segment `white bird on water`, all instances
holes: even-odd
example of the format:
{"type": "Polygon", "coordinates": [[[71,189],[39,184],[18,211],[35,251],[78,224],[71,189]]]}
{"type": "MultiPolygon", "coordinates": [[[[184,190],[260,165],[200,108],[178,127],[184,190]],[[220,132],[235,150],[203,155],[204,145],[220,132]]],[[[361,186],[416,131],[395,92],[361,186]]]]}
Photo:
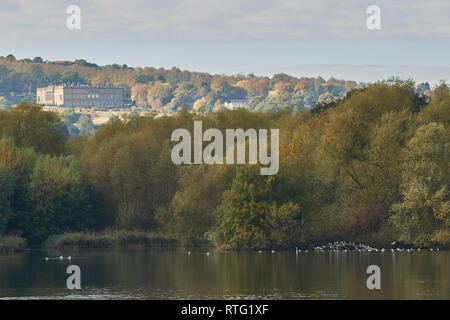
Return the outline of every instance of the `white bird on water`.
{"type": "Polygon", "coordinates": [[[259,250],[259,254],[263,253],[261,252],[263,251],[259,250]]]}
{"type": "Polygon", "coordinates": [[[209,256],[211,254],[208,252],[205,254],[209,256]]]}
{"type": "Polygon", "coordinates": [[[275,253],[275,250],[272,250],[271,253],[275,253]]]}
{"type": "Polygon", "coordinates": [[[60,255],[59,260],[63,260],[64,258],[65,257],[61,256],[60,255]]]}

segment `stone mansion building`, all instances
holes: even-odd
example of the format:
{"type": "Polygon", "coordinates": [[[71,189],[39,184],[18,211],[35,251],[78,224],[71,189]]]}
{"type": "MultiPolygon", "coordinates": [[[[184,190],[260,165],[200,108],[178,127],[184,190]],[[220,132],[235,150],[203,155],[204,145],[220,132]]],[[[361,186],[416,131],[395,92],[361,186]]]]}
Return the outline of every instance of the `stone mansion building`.
{"type": "Polygon", "coordinates": [[[124,101],[124,96],[123,89],[119,87],[105,86],[95,86],[68,84],[64,84],[62,85],[54,86],[54,85],[43,88],[37,88],[37,103],[47,106],[52,106],[80,108],[88,108],[93,106],[111,108],[119,108],[123,107],[124,101]]]}

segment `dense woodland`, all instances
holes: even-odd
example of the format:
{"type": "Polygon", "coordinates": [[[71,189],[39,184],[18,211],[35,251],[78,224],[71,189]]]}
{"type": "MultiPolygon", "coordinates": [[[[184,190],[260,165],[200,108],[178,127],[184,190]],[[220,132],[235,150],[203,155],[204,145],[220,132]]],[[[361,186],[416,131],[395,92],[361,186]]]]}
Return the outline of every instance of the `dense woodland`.
{"type": "MultiPolygon", "coordinates": [[[[256,112],[242,109],[208,113],[181,110],[172,116],[128,116],[121,119],[112,119],[91,137],[67,137],[65,125],[56,113],[42,111],[41,106],[24,102],[9,110],[0,110],[0,235],[24,237],[32,245],[37,245],[54,233],[103,230],[138,230],[166,235],[185,243],[198,239],[206,239],[226,249],[304,247],[332,240],[362,241],[381,246],[395,240],[421,247],[432,246],[448,247],[450,243],[449,158],[450,89],[445,83],[437,86],[428,97],[421,94],[421,89],[411,81],[392,80],[369,85],[362,89],[354,90],[338,101],[319,103],[311,111],[282,108],[276,111],[256,112]],[[203,120],[203,128],[280,128],[280,170],[275,176],[260,176],[259,165],[174,165],[169,157],[175,142],[170,141],[171,133],[178,128],[193,129],[193,120],[203,120]]],[[[131,75],[134,71],[126,69],[122,73],[131,75]]]]}
{"type": "MultiPolygon", "coordinates": [[[[257,111],[276,111],[286,107],[296,111],[312,108],[317,101],[326,101],[344,97],[346,93],[356,88],[361,88],[365,85],[359,83],[331,78],[326,81],[322,78],[298,78],[283,74],[277,74],[271,77],[258,77],[254,75],[213,75],[206,73],[183,71],[175,67],[168,69],[148,67],[140,68],[132,68],[125,65],[115,65],[99,66],[82,59],[72,61],[44,61],[40,57],[17,60],[12,54],[5,57],[0,57],[0,109],[6,109],[23,100],[35,102],[35,89],[53,84],[74,83],[94,85],[101,84],[111,84],[115,86],[122,86],[130,106],[168,113],[187,108],[187,109],[204,112],[220,111],[226,108],[226,103],[235,100],[247,100],[246,109],[257,111]]],[[[428,85],[424,83],[424,89],[429,89],[428,85]]]]}

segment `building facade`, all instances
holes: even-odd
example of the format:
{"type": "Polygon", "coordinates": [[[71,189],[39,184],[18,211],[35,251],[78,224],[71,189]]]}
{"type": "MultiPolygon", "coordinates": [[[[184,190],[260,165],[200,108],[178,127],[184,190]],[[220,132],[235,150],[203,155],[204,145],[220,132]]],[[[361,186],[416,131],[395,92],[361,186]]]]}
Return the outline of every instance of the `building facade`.
{"type": "Polygon", "coordinates": [[[49,86],[45,88],[37,88],[37,103],[46,105],[47,106],[75,107],[87,108],[92,107],[121,108],[124,104],[124,96],[122,88],[118,87],[104,86],[106,87],[98,86],[94,87],[85,85],[60,85],[56,86],[49,86]]]}
{"type": "Polygon", "coordinates": [[[238,108],[245,108],[248,104],[248,99],[230,99],[229,101],[224,103],[224,107],[231,110],[238,108]]]}

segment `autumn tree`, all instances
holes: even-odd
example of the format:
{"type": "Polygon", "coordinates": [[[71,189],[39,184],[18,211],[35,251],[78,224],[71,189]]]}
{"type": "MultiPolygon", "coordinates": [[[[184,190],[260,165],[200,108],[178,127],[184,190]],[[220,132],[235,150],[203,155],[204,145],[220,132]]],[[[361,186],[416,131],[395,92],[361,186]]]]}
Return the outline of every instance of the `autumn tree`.
{"type": "Polygon", "coordinates": [[[136,83],[131,89],[131,99],[135,102],[137,106],[142,107],[148,106],[147,105],[147,101],[148,89],[149,89],[148,85],[140,83],[136,83]]]}

